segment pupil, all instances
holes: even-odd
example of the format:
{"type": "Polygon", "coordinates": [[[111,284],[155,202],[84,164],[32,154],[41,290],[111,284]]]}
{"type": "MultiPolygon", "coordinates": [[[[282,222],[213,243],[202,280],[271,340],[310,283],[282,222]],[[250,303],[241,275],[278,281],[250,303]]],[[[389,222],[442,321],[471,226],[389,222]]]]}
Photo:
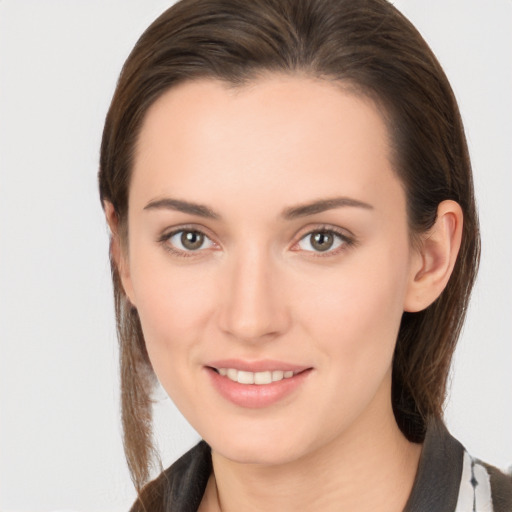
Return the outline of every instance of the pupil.
{"type": "Polygon", "coordinates": [[[181,238],[181,242],[184,247],[190,250],[195,250],[201,247],[204,238],[202,234],[197,232],[190,231],[182,233],[181,238]]]}
{"type": "Polygon", "coordinates": [[[333,242],[333,238],[332,234],[319,232],[313,236],[312,244],[314,248],[320,251],[326,251],[332,246],[333,242]]]}

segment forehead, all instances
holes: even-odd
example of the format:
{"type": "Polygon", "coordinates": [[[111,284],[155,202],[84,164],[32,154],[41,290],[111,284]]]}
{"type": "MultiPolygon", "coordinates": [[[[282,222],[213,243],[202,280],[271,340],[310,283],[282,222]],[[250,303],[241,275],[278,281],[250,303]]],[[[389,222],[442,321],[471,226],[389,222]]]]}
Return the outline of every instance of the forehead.
{"type": "Polygon", "coordinates": [[[198,139],[205,134],[210,139],[228,127],[227,122],[245,132],[259,126],[279,128],[279,124],[288,131],[294,127],[300,129],[305,122],[332,130],[332,122],[338,115],[337,129],[343,128],[343,124],[363,123],[379,125],[383,143],[387,136],[383,112],[371,98],[359,92],[355,87],[338,81],[317,79],[299,75],[269,74],[252,80],[240,86],[213,79],[201,79],[184,82],[163,93],[147,111],[138,142],[138,150],[158,140],[157,134],[163,128],[171,134],[174,125],[174,135],[192,136],[198,139]]]}
{"type": "Polygon", "coordinates": [[[278,75],[260,78],[240,87],[232,87],[218,80],[201,80],[182,83],[163,94],[147,112],[137,144],[130,196],[135,189],[149,200],[161,194],[169,194],[172,188],[180,193],[195,195],[195,199],[208,202],[212,192],[222,181],[223,189],[234,194],[251,187],[261,192],[286,184],[286,194],[298,202],[309,200],[311,194],[327,197],[334,195],[328,191],[335,186],[345,195],[361,194],[373,181],[382,188],[389,180],[397,181],[390,162],[390,146],[384,118],[373,101],[337,83],[303,77],[278,75]]]}

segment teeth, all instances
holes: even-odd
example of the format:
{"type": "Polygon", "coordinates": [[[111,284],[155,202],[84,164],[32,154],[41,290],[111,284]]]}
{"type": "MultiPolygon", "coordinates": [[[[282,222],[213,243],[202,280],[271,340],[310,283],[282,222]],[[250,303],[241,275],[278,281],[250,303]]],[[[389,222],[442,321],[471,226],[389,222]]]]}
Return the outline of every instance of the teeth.
{"type": "Polygon", "coordinates": [[[293,377],[295,372],[291,371],[286,371],[280,370],[257,372],[244,371],[231,368],[218,368],[217,371],[221,376],[225,376],[231,380],[243,384],[250,384],[263,385],[268,384],[293,377]]]}
{"type": "Polygon", "coordinates": [[[272,381],[278,381],[283,379],[284,375],[284,371],[278,370],[276,370],[272,372],[272,381]]]}
{"type": "Polygon", "coordinates": [[[266,372],[256,372],[254,375],[254,383],[259,385],[266,384],[270,384],[272,381],[272,372],[268,371],[264,371],[266,372]]]}
{"type": "Polygon", "coordinates": [[[238,382],[242,384],[253,384],[255,375],[253,372],[239,371],[238,370],[237,381],[238,382]]]}

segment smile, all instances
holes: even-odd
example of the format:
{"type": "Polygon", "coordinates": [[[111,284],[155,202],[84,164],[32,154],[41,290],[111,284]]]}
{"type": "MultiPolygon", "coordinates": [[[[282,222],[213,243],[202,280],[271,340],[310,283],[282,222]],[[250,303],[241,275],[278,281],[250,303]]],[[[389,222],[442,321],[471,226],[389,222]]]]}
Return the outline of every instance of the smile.
{"type": "Polygon", "coordinates": [[[224,360],[224,361],[205,366],[213,388],[225,399],[237,406],[248,408],[261,408],[275,404],[298,391],[308,379],[314,369],[310,367],[292,365],[276,361],[269,361],[254,363],[250,363],[238,360],[224,360]]]}
{"type": "Polygon", "coordinates": [[[295,372],[290,370],[286,371],[278,370],[255,372],[238,370],[233,368],[220,368],[216,370],[221,376],[225,376],[232,381],[242,384],[246,384],[265,385],[280,381],[284,379],[288,379],[294,376],[295,372]]]}

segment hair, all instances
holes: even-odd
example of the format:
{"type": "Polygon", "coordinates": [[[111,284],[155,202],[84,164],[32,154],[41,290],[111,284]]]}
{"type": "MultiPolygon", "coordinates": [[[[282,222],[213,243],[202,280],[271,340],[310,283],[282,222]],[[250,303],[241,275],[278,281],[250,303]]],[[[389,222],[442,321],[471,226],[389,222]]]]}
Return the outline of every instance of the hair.
{"type": "MultiPolygon", "coordinates": [[[[329,80],[347,86],[358,94],[371,98],[383,108],[391,140],[394,170],[405,187],[409,228],[412,235],[426,232],[435,223],[438,205],[449,198],[460,204],[464,215],[462,242],[454,270],[446,287],[438,299],[423,311],[403,314],[394,355],[392,375],[392,402],[397,423],[407,439],[418,442],[423,439],[426,422],[433,417],[442,418],[450,363],[463,322],[478,266],[480,245],[470,161],[462,122],[454,95],[442,68],[421,35],[401,13],[385,0],[193,0],[181,0],[161,15],[142,35],[124,64],[105,123],[101,147],[99,181],[101,202],[111,202],[120,227],[121,238],[127,238],[128,193],[137,138],[149,107],[164,93],[179,83],[205,78],[220,80],[236,88],[270,72],[329,80]]],[[[120,347],[122,417],[125,453],[134,484],[139,492],[149,479],[155,453],[152,443],[152,391],[155,379],[147,353],[138,314],[125,295],[115,263],[111,258],[118,335],[120,347]]]]}

